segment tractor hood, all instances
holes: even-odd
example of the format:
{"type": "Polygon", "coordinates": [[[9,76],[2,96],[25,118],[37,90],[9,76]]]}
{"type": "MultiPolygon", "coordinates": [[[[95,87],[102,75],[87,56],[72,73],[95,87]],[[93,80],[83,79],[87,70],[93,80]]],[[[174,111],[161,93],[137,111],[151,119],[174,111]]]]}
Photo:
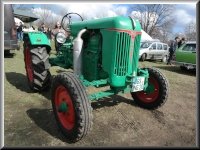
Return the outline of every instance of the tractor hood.
{"type": "Polygon", "coordinates": [[[73,22],[70,26],[72,35],[76,35],[80,30],[85,28],[88,29],[98,29],[113,28],[117,29],[132,30],[134,29],[133,24],[133,22],[131,18],[129,17],[125,17],[119,16],[117,17],[112,17],[99,19],[91,20],[82,21],[74,23],[73,22]]]}

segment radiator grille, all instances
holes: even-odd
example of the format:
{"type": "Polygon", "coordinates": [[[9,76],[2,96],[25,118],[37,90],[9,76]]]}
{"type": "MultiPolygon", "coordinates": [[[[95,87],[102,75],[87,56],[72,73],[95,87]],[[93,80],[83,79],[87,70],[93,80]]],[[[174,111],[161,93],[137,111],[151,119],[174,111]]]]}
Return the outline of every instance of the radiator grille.
{"type": "Polygon", "coordinates": [[[114,73],[119,76],[124,76],[126,75],[128,70],[129,54],[130,48],[131,36],[129,34],[122,32],[120,32],[117,36],[116,52],[115,59],[114,68],[115,66],[114,73]]]}

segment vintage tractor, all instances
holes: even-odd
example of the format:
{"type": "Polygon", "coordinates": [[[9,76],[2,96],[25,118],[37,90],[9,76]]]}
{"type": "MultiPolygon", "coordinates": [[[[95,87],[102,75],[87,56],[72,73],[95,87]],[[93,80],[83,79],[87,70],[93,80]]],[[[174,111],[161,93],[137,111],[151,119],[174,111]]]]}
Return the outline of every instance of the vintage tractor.
{"type": "Polygon", "coordinates": [[[35,91],[41,91],[51,87],[52,97],[52,105],[56,120],[60,128],[68,140],[75,142],[83,138],[91,128],[92,124],[92,111],[91,102],[116,94],[123,93],[131,93],[132,97],[136,104],[147,109],[156,109],[161,106],[166,102],[168,95],[168,82],[162,73],[158,70],[154,68],[138,68],[140,42],[141,36],[141,27],[139,21],[129,17],[113,17],[84,21],[79,14],[77,14],[81,19],[81,21],[72,22],[71,12],[63,17],[61,24],[64,29],[68,32],[68,37],[63,33],[58,33],[55,40],[61,44],[61,45],[56,56],[49,57],[50,51],[51,49],[49,41],[44,33],[38,32],[33,32],[25,34],[24,39],[24,53],[25,67],[30,88],[35,91]],[[68,71],[60,73],[51,79],[51,75],[49,70],[50,66],[58,66],[68,70],[71,69],[74,71],[68,71]],[[109,90],[97,92],[90,95],[86,93],[86,87],[93,86],[97,88],[107,86],[109,90]]]}

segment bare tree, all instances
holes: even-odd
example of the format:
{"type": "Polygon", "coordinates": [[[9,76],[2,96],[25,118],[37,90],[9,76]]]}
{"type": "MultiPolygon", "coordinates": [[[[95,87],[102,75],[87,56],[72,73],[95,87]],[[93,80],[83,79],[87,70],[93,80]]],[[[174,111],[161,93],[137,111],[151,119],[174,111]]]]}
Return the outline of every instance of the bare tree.
{"type": "Polygon", "coordinates": [[[49,21],[46,20],[49,19],[51,16],[51,12],[48,6],[46,5],[42,5],[41,10],[42,8],[42,12],[40,14],[40,21],[45,23],[49,21]]]}
{"type": "Polygon", "coordinates": [[[185,33],[187,40],[196,40],[196,35],[197,37],[196,32],[196,23],[194,22],[190,22],[190,23],[186,25],[185,29],[185,33]]]}
{"type": "Polygon", "coordinates": [[[52,12],[49,5],[42,5],[41,9],[37,10],[33,10],[33,11],[35,14],[36,15],[37,15],[39,19],[33,23],[38,27],[40,27],[42,23],[45,23],[46,26],[51,28],[55,28],[54,27],[57,21],[61,21],[61,16],[52,12]]]}
{"type": "Polygon", "coordinates": [[[166,24],[170,24],[173,22],[171,22],[173,17],[172,14],[173,16],[174,5],[170,4],[143,4],[141,5],[136,5],[135,9],[136,11],[134,12],[139,12],[139,15],[138,13],[136,14],[133,13],[132,15],[139,20],[144,31],[148,33],[151,36],[155,34],[155,33],[152,32],[158,31],[159,27],[161,29],[166,29],[162,27],[165,26],[166,28],[166,24]]]}
{"type": "Polygon", "coordinates": [[[170,37],[172,34],[171,30],[172,31],[174,19],[172,19],[170,20],[162,25],[163,26],[159,27],[154,28],[154,29],[151,36],[153,37],[151,38],[158,39],[162,42],[167,43],[170,39],[170,37]]]}

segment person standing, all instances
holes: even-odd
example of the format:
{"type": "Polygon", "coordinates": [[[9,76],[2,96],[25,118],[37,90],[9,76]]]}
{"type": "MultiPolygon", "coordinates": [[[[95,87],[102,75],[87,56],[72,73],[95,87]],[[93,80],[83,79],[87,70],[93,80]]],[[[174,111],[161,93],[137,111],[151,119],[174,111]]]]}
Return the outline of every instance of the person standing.
{"type": "Polygon", "coordinates": [[[51,40],[52,36],[51,33],[52,35],[51,31],[52,33],[51,28],[48,27],[47,30],[46,34],[49,40],[50,42],[51,40]]]}
{"type": "Polygon", "coordinates": [[[175,40],[172,41],[170,45],[169,52],[169,57],[167,63],[167,65],[171,65],[171,62],[175,53],[175,52],[178,47],[178,43],[180,42],[180,38],[179,37],[175,37],[175,40]]]}
{"type": "Polygon", "coordinates": [[[182,37],[181,41],[181,45],[185,44],[186,42],[186,41],[185,37],[182,37]]]}
{"type": "Polygon", "coordinates": [[[67,32],[63,29],[62,28],[60,22],[57,22],[54,29],[53,29],[51,33],[52,33],[52,40],[55,40],[55,48],[58,53],[59,48],[62,44],[57,42],[55,38],[56,38],[56,35],[60,32],[64,33],[67,37],[68,36],[67,32]]]}
{"type": "Polygon", "coordinates": [[[20,24],[17,29],[17,37],[19,41],[22,41],[23,39],[23,25],[21,21],[20,24]]]}
{"type": "Polygon", "coordinates": [[[178,48],[180,48],[186,41],[184,37],[182,37],[178,43],[178,48]]]}
{"type": "Polygon", "coordinates": [[[46,34],[46,30],[45,25],[43,22],[40,27],[39,29],[38,27],[38,31],[40,31],[46,34]]]}

